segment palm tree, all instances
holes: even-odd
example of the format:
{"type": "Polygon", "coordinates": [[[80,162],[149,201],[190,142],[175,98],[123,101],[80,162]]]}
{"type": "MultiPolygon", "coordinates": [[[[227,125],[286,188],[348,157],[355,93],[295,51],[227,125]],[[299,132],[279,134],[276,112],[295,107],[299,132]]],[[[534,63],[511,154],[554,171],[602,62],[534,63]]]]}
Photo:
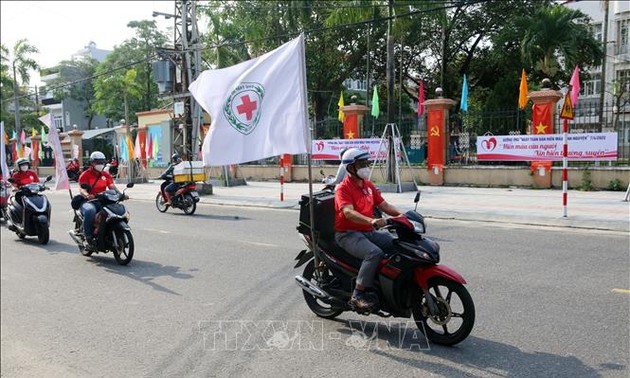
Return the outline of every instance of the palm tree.
{"type": "Polygon", "coordinates": [[[547,77],[553,79],[561,68],[559,61],[562,59],[565,70],[570,70],[576,65],[580,64],[595,65],[600,63],[603,56],[603,51],[601,45],[591,34],[588,27],[588,17],[580,11],[561,6],[540,7],[535,13],[518,20],[524,33],[521,43],[521,53],[524,59],[547,77]]]}
{"type": "Polygon", "coordinates": [[[19,75],[22,85],[28,85],[30,80],[30,71],[39,69],[40,67],[36,61],[30,57],[30,54],[39,52],[39,50],[34,46],[28,43],[28,39],[20,39],[14,45],[11,57],[5,56],[5,51],[8,52],[6,48],[2,50],[3,58],[3,62],[8,62],[12,70],[15,113],[15,129],[18,134],[20,131],[20,117],[18,97],[19,87],[17,79],[17,73],[19,75]]]}

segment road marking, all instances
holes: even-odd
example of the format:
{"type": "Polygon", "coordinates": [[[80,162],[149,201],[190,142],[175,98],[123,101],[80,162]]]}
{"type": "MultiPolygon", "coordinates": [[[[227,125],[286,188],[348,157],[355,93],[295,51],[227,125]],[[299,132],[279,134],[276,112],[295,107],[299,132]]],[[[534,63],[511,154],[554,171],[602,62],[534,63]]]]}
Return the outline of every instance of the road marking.
{"type": "Polygon", "coordinates": [[[630,294],[630,290],[628,289],[622,289],[616,288],[611,290],[613,291],[611,292],[615,293],[626,294],[630,294]]]}
{"type": "Polygon", "coordinates": [[[155,229],[148,228],[144,228],[143,230],[153,232],[157,232],[165,234],[169,234],[172,232],[168,231],[155,229]]]}
{"type": "Polygon", "coordinates": [[[275,248],[279,247],[278,245],[263,243],[247,241],[241,241],[244,243],[253,245],[257,246],[270,247],[275,248]]]}

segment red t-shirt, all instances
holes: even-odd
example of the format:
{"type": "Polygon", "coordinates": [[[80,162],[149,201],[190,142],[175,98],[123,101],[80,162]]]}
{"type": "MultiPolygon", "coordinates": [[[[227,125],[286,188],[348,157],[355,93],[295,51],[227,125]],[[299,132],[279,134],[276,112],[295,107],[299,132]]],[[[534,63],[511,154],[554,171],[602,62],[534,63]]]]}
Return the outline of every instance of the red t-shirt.
{"type": "Polygon", "coordinates": [[[363,188],[348,175],[344,179],[337,187],[335,191],[335,231],[373,231],[373,226],[358,224],[347,220],[341,209],[348,205],[352,205],[354,210],[372,219],[374,207],[380,205],[384,200],[381,194],[369,180],[363,179],[363,188]]]}
{"type": "Polygon", "coordinates": [[[81,174],[78,181],[80,186],[82,184],[87,184],[93,187],[89,192],[89,194],[94,195],[98,194],[106,190],[110,185],[114,183],[112,177],[109,173],[104,171],[100,172],[100,173],[91,167],[81,174]]]}
{"type": "Polygon", "coordinates": [[[13,184],[17,187],[33,183],[39,183],[39,179],[37,175],[34,171],[30,170],[26,170],[28,171],[18,171],[12,175],[13,179],[15,180],[13,184]]]}

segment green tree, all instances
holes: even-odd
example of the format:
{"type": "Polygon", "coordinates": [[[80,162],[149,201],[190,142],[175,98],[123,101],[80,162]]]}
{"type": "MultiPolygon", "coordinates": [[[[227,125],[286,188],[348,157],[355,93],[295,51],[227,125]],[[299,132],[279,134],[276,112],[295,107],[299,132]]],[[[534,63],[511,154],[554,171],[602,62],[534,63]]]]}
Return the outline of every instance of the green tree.
{"type": "Polygon", "coordinates": [[[34,46],[28,43],[28,39],[19,39],[14,45],[10,54],[4,55],[6,53],[10,52],[6,48],[2,50],[3,57],[2,58],[3,62],[6,62],[12,71],[14,103],[15,112],[14,116],[15,120],[15,129],[18,134],[21,129],[20,120],[20,107],[18,99],[21,86],[28,86],[30,79],[30,71],[39,69],[39,64],[30,56],[40,51],[34,46]],[[18,76],[20,80],[18,83],[18,76]]]}
{"type": "Polygon", "coordinates": [[[539,8],[536,12],[527,15],[518,20],[518,24],[522,29],[524,33],[521,43],[521,51],[524,59],[539,72],[553,81],[567,77],[577,64],[595,65],[599,64],[604,56],[601,44],[591,34],[588,26],[589,18],[580,11],[557,5],[539,8]],[[558,73],[564,71],[564,77],[558,78],[558,73]],[[564,61],[563,66],[559,61],[564,61]]]}
{"type": "Polygon", "coordinates": [[[130,109],[135,110],[138,103],[132,103],[133,100],[139,101],[142,97],[142,92],[143,86],[136,80],[137,76],[137,71],[133,68],[126,70],[111,70],[106,66],[100,66],[97,70],[97,75],[103,71],[109,72],[109,76],[102,76],[98,77],[94,84],[95,98],[93,105],[94,110],[110,119],[115,119],[124,118],[129,125],[136,120],[135,114],[131,117],[130,109]]]}

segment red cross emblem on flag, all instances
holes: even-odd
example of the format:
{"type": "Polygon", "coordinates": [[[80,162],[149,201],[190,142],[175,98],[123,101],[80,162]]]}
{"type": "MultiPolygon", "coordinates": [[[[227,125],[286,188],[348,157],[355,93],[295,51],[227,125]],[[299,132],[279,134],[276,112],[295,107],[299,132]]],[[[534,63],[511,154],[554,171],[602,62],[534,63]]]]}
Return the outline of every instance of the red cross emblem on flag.
{"type": "Polygon", "coordinates": [[[256,127],[260,119],[261,113],[261,107],[264,94],[264,88],[259,83],[243,83],[236,87],[227,100],[224,107],[224,114],[230,125],[238,131],[246,135],[251,133],[256,127]]]}

